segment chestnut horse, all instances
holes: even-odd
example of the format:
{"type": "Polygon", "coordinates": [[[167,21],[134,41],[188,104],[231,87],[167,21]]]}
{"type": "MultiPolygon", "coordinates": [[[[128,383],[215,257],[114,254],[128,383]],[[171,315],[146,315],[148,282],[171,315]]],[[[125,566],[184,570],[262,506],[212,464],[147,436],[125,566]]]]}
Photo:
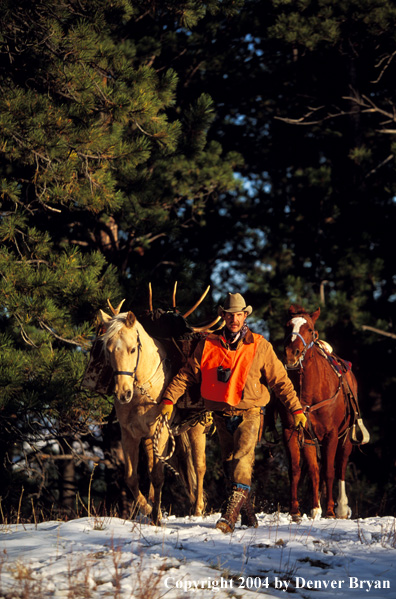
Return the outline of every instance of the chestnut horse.
{"type": "MultiPolygon", "coordinates": [[[[161,397],[171,377],[171,367],[163,344],[149,335],[131,311],[111,316],[100,310],[104,332],[101,338],[106,357],[113,370],[114,379],[115,409],[121,430],[121,441],[125,463],[125,480],[133,495],[140,512],[151,517],[153,523],[159,524],[161,520],[161,498],[164,479],[164,461],[168,453],[169,429],[165,426],[161,427],[160,405],[161,397]],[[140,491],[137,469],[138,465],[139,449],[141,442],[146,450],[150,485],[148,501],[140,491]]],[[[191,450],[193,463],[189,467],[190,478],[186,482],[196,480],[196,489],[192,488],[192,482],[188,490],[191,500],[195,500],[194,515],[201,515],[204,507],[203,488],[203,480],[206,469],[205,448],[206,441],[204,425],[199,423],[180,435],[191,450]]]]}
{"type": "Polygon", "coordinates": [[[338,370],[331,358],[331,347],[319,340],[315,325],[320,313],[320,308],[310,314],[299,306],[291,306],[289,310],[290,320],[286,324],[285,351],[285,366],[294,385],[307,418],[307,423],[304,429],[296,430],[293,425],[293,417],[280,407],[284,442],[289,459],[290,489],[290,511],[292,518],[298,520],[300,513],[298,497],[298,487],[301,473],[300,456],[305,458],[312,486],[313,500],[311,517],[320,516],[322,512],[320,502],[320,484],[323,477],[327,499],[326,517],[348,518],[351,514],[345,487],[345,476],[348,460],[352,449],[351,430],[358,412],[356,379],[350,369],[344,367],[344,362],[337,358],[338,370]],[[336,510],[334,512],[333,485],[335,476],[338,480],[338,494],[336,510]],[[319,467],[319,458],[321,463],[321,474],[319,467]]]}

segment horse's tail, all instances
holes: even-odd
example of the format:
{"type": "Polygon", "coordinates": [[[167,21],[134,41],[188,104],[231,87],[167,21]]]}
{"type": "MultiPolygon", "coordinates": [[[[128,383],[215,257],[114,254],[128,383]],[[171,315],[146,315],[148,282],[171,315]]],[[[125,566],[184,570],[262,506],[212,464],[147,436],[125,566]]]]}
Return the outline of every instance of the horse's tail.
{"type": "Polygon", "coordinates": [[[177,469],[179,473],[180,479],[185,488],[185,489],[192,504],[195,504],[197,493],[197,478],[192,455],[192,448],[187,431],[175,436],[175,441],[176,445],[175,450],[175,454],[177,461],[177,469]]]}

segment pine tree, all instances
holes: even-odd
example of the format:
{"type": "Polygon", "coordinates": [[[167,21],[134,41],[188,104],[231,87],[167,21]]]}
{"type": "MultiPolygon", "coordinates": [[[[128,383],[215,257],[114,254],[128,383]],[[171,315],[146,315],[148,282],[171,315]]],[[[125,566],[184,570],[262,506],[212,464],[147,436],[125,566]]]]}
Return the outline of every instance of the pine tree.
{"type": "Polygon", "coordinates": [[[233,12],[232,2],[169,2],[165,9],[160,2],[117,0],[110,3],[105,0],[7,0],[0,5],[0,149],[1,155],[0,278],[1,317],[0,458],[5,506],[12,506],[23,484],[44,503],[63,491],[51,460],[36,459],[36,455],[54,454],[94,436],[95,426],[110,411],[109,402],[80,388],[90,343],[95,333],[94,322],[97,309],[105,307],[107,297],[116,302],[126,296],[131,306],[149,279],[147,273],[158,267],[169,248],[181,247],[180,228],[201,221],[206,200],[236,185],[233,173],[237,159],[232,156],[226,157],[218,143],[207,141],[207,131],[213,119],[213,102],[203,91],[184,104],[179,97],[180,77],[171,65],[152,65],[163,51],[160,38],[148,34],[146,27],[155,24],[162,36],[175,36],[195,26],[205,14],[218,11],[233,12]],[[34,473],[27,483],[22,466],[25,459],[34,473]],[[55,487],[51,491],[41,482],[50,478],[55,487]]]}

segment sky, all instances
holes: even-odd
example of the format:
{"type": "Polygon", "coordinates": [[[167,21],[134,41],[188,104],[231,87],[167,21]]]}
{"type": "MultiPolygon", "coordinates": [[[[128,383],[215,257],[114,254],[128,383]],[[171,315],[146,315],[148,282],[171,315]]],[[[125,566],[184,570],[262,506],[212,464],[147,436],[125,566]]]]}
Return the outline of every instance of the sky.
{"type": "Polygon", "coordinates": [[[304,515],[299,523],[292,522],[287,513],[258,514],[259,525],[257,529],[246,528],[237,523],[234,533],[225,535],[214,527],[219,514],[197,517],[165,517],[161,527],[150,526],[144,519],[133,521],[95,516],[66,521],[53,521],[36,524],[1,524],[0,529],[0,599],[73,599],[77,598],[92,599],[110,598],[121,599],[185,599],[193,597],[222,599],[263,597],[276,598],[292,597],[296,599],[329,599],[335,597],[345,599],[396,597],[396,521],[394,517],[373,517],[365,519],[335,520],[320,518],[313,520],[304,515]]]}

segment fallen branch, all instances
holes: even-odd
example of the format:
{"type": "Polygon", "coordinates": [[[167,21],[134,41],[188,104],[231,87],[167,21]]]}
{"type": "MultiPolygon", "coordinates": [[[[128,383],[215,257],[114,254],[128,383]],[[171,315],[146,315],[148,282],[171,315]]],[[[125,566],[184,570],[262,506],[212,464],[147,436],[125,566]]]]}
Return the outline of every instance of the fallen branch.
{"type": "Polygon", "coordinates": [[[112,466],[111,460],[101,458],[98,456],[92,456],[70,453],[72,454],[53,454],[37,453],[34,457],[40,460],[72,460],[77,462],[84,461],[89,462],[93,462],[99,464],[104,464],[108,467],[112,466]]]}

